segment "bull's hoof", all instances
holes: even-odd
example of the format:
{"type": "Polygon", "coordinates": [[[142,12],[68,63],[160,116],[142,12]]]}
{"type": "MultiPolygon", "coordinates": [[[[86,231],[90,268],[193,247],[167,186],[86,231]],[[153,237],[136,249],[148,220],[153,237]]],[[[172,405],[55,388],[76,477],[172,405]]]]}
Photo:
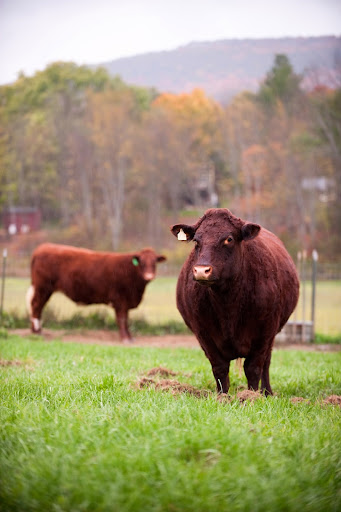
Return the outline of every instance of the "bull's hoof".
{"type": "Polygon", "coordinates": [[[132,338],[124,338],[123,340],[122,338],[122,343],[128,345],[129,345],[133,344],[135,340],[132,338]]]}
{"type": "Polygon", "coordinates": [[[31,318],[30,324],[31,326],[31,330],[33,334],[41,334],[42,330],[42,327],[41,320],[37,318],[31,318]]]}

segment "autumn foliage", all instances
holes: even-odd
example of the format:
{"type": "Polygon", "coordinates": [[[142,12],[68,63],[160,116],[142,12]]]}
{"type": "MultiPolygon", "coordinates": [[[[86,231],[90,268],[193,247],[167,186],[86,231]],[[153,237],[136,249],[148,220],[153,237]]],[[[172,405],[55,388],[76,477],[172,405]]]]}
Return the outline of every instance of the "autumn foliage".
{"type": "Polygon", "coordinates": [[[192,211],[194,218],[209,206],[229,207],[236,215],[261,223],[278,234],[292,251],[317,248],[324,259],[341,259],[340,225],[341,183],[341,90],[338,84],[328,90],[316,84],[315,90],[307,93],[300,88],[302,77],[296,76],[286,56],[278,56],[257,94],[246,92],[236,96],[227,106],[219,105],[198,88],[187,94],[170,94],[126,85],[117,77],[113,79],[102,69],[92,70],[69,63],[55,63],[30,78],[21,75],[13,85],[0,87],[0,210],[12,206],[37,206],[41,209],[46,227],[54,227],[63,242],[70,242],[99,249],[125,249],[149,244],[161,248],[172,243],[167,227],[192,211]]]}

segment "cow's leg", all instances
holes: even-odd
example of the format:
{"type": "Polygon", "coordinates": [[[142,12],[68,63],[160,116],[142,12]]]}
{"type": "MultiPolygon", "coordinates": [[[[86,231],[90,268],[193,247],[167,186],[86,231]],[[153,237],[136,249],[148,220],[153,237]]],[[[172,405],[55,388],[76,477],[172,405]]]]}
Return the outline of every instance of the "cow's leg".
{"type": "Polygon", "coordinates": [[[225,361],[221,362],[215,361],[215,363],[211,362],[213,374],[215,378],[217,387],[217,391],[220,395],[220,393],[227,393],[229,389],[230,384],[229,377],[229,373],[230,361],[225,361]]]}
{"type": "Polygon", "coordinates": [[[46,303],[51,296],[53,292],[46,288],[40,288],[31,286],[28,291],[26,297],[28,310],[30,315],[31,329],[33,333],[41,333],[41,319],[42,311],[46,303]]]}
{"type": "Polygon", "coordinates": [[[115,309],[117,324],[119,329],[119,333],[121,341],[125,343],[131,343],[133,340],[129,329],[128,322],[128,311],[126,310],[121,310],[115,309]]]}
{"type": "Polygon", "coordinates": [[[219,393],[227,393],[229,389],[230,384],[229,379],[229,374],[230,360],[224,359],[220,353],[215,347],[214,342],[209,342],[206,338],[202,338],[198,337],[199,342],[211,364],[213,374],[216,381],[217,391],[219,393]]]}
{"type": "Polygon", "coordinates": [[[261,378],[261,391],[266,395],[271,395],[273,394],[270,383],[269,370],[271,360],[272,352],[272,345],[271,343],[271,347],[268,352],[264,362],[261,378]]]}
{"type": "Polygon", "coordinates": [[[262,373],[264,361],[264,355],[257,353],[258,354],[251,353],[245,358],[244,365],[244,371],[247,379],[248,385],[248,389],[253,390],[258,390],[259,386],[259,383],[262,373]]]}

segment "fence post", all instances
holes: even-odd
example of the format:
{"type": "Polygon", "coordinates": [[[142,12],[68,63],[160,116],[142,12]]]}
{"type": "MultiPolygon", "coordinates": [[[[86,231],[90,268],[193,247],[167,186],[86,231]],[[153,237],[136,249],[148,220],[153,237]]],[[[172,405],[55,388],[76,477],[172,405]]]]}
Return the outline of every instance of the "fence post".
{"type": "Polygon", "coordinates": [[[7,255],[7,250],[6,247],[3,251],[2,273],[2,278],[1,293],[0,312],[0,320],[2,324],[3,312],[4,295],[5,285],[6,265],[7,255]]]}
{"type": "MultiPolygon", "coordinates": [[[[298,338],[298,335],[299,331],[297,327],[297,319],[298,305],[297,303],[294,313],[294,320],[293,337],[293,341],[296,342],[298,338]]],[[[297,261],[296,265],[299,279],[300,281],[301,269],[301,251],[298,251],[297,254],[297,261]]]]}
{"type": "Polygon", "coordinates": [[[303,292],[302,295],[302,331],[301,333],[302,335],[301,339],[304,343],[305,339],[305,335],[306,331],[305,327],[306,309],[306,273],[305,271],[307,254],[306,250],[302,250],[302,273],[301,277],[302,283],[303,292]]]}
{"type": "Polygon", "coordinates": [[[316,290],[316,284],[317,270],[318,252],[314,249],[312,252],[312,295],[311,310],[312,332],[312,337],[314,341],[315,335],[315,312],[316,290]]]}

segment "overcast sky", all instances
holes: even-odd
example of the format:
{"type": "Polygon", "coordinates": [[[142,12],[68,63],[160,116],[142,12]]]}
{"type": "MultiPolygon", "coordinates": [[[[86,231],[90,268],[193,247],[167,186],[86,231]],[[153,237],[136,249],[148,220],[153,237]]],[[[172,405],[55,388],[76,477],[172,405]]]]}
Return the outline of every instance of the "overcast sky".
{"type": "Polygon", "coordinates": [[[75,62],[79,64],[95,64],[127,56],[153,51],[170,50],[193,41],[213,41],[219,39],[300,36],[341,35],[341,0],[60,0],[0,0],[0,85],[14,81],[21,70],[28,75],[43,69],[50,63],[58,60],[75,62]]]}

